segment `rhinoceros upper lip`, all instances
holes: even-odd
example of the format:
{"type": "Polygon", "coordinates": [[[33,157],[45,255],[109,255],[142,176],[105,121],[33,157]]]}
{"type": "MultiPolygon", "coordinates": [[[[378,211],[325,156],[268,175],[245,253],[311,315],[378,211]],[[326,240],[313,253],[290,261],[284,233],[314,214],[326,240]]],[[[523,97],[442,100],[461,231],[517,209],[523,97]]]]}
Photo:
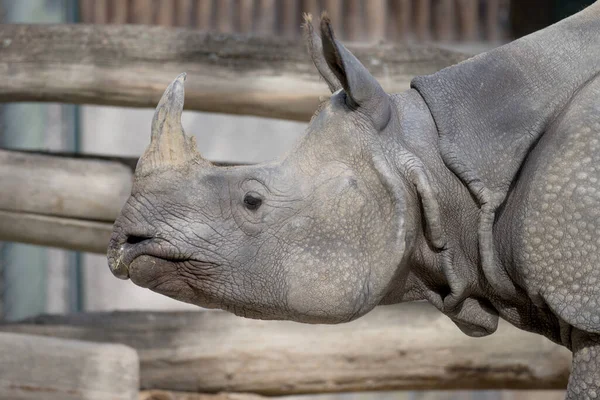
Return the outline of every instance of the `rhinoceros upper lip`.
{"type": "Polygon", "coordinates": [[[113,274],[119,278],[124,279],[129,279],[129,267],[134,260],[141,256],[149,256],[172,262],[182,262],[188,260],[188,257],[174,257],[166,252],[161,240],[152,238],[140,243],[124,243],[119,250],[117,258],[113,264],[113,274]]]}

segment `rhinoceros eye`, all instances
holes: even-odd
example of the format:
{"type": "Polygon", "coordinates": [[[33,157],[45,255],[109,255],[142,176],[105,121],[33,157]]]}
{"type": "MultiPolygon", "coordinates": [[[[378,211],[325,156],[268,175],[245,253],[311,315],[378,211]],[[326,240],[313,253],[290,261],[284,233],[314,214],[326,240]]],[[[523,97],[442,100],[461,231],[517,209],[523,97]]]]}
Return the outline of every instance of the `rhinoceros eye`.
{"type": "Polygon", "coordinates": [[[245,195],[245,196],[243,201],[246,208],[250,210],[255,210],[259,208],[261,206],[262,202],[261,196],[254,192],[250,192],[245,195]]]}

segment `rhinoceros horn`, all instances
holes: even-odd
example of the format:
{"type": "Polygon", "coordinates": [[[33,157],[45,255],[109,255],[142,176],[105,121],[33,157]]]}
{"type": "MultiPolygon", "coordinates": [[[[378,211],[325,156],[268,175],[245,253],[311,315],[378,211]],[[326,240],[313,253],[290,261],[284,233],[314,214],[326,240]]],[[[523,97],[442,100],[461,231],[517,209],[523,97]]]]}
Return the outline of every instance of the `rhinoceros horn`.
{"type": "Polygon", "coordinates": [[[186,135],[182,126],[181,119],[184,103],[184,82],[187,74],[182,73],[168,86],[156,108],[151,127],[151,142],[137,164],[136,174],[144,175],[158,169],[181,166],[192,161],[204,161],[196,149],[195,137],[186,135]]]}

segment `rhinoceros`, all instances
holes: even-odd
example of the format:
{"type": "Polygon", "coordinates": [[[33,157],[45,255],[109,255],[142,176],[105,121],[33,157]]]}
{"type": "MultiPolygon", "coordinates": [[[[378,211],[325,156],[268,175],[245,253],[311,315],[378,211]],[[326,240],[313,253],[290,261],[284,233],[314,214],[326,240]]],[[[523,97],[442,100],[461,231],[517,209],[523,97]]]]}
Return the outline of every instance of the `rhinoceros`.
{"type": "Polygon", "coordinates": [[[305,26],[310,56],[333,94],[317,108],[304,136],[289,153],[273,161],[251,166],[219,167],[202,158],[181,126],[185,75],[180,75],[168,86],[154,113],[150,145],[137,164],[132,192],[114,226],[108,252],[109,267],[116,276],[175,299],[209,308],[220,308],[248,318],[292,320],[307,323],[342,323],[361,317],[378,305],[420,300],[431,302],[466,334],[477,337],[494,333],[500,317],[523,330],[539,333],[573,351],[573,366],[568,386],[568,399],[589,399],[600,395],[600,77],[600,3],[545,29],[430,75],[415,77],[408,91],[388,95],[360,61],[336,39],[328,16],[323,16],[318,35],[309,19],[305,26]]]}

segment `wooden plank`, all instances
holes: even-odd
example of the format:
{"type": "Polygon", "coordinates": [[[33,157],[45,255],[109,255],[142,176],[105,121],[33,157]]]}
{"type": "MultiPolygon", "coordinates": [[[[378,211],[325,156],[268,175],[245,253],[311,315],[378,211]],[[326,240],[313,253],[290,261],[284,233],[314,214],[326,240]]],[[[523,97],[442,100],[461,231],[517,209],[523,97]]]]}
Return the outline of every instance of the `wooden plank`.
{"type": "Polygon", "coordinates": [[[342,7],[343,3],[342,0],[324,0],[324,9],[329,15],[334,29],[339,38],[344,38],[344,33],[342,27],[343,18],[342,7]]]}
{"type": "Polygon", "coordinates": [[[461,36],[461,40],[466,41],[476,41],[479,37],[479,23],[478,10],[479,4],[478,0],[458,0],[458,9],[460,24],[461,36]]]}
{"type": "MultiPolygon", "coordinates": [[[[181,72],[187,71],[186,109],[308,121],[319,103],[319,97],[329,95],[328,90],[317,74],[302,42],[281,39],[273,36],[259,38],[234,35],[226,36],[200,33],[193,29],[171,29],[134,25],[119,25],[96,26],[78,25],[4,25],[0,32],[0,43],[6,43],[0,50],[0,102],[39,101],[98,104],[121,106],[155,107],[167,85],[181,72]]],[[[414,47],[388,43],[375,46],[357,45],[349,46],[359,59],[368,60],[367,66],[388,92],[395,93],[408,89],[410,81],[415,75],[428,74],[465,59],[465,55],[431,47],[414,47]]]]}
{"type": "Polygon", "coordinates": [[[389,21],[388,26],[388,34],[390,38],[397,41],[401,40],[405,41],[411,38],[412,34],[412,19],[413,21],[412,12],[412,0],[395,0],[390,3],[390,11],[388,14],[389,21]]]}
{"type": "Polygon", "coordinates": [[[105,254],[107,249],[109,240],[112,230],[112,223],[99,222],[41,215],[6,211],[0,210],[0,240],[5,241],[26,243],[43,246],[62,248],[72,250],[105,254]]]}
{"type": "Polygon", "coordinates": [[[491,42],[497,42],[501,39],[500,36],[499,18],[500,6],[500,0],[488,0],[486,3],[486,14],[485,18],[486,28],[486,39],[491,42]]]}
{"type": "Polygon", "coordinates": [[[94,23],[99,24],[104,24],[108,22],[108,7],[107,0],[94,0],[94,23]]]}
{"type": "Polygon", "coordinates": [[[418,40],[422,41],[426,41],[430,39],[431,27],[431,0],[416,0],[416,5],[415,10],[416,14],[415,25],[415,33],[418,40]]]}
{"type": "Polygon", "coordinates": [[[119,400],[134,400],[138,398],[139,370],[137,353],[131,348],[118,344],[104,344],[20,334],[0,333],[0,398],[16,400],[104,400],[108,399],[119,400]]]}
{"type": "MultiPolygon", "coordinates": [[[[157,390],[151,390],[149,391],[141,391],[139,394],[138,400],[266,400],[267,398],[257,395],[252,394],[234,393],[204,394],[200,393],[180,392],[157,390]]],[[[305,400],[311,400],[309,397],[305,400]]]]}
{"type": "Polygon", "coordinates": [[[363,37],[363,21],[362,2],[359,0],[348,0],[346,3],[346,14],[345,18],[344,27],[345,39],[351,41],[360,41],[363,37]]]}
{"type": "Polygon", "coordinates": [[[156,23],[159,25],[168,27],[174,25],[175,19],[175,0],[159,0],[157,3],[158,7],[156,11],[156,23]]]}
{"type": "Polygon", "coordinates": [[[132,11],[131,20],[132,18],[133,23],[139,24],[148,25],[152,24],[153,20],[153,14],[151,6],[151,2],[148,0],[130,0],[132,3],[131,7],[132,11]]]}
{"type": "Polygon", "coordinates": [[[371,0],[365,3],[365,9],[367,32],[368,39],[372,41],[381,41],[385,39],[386,34],[387,0],[371,0]]]}
{"type": "Polygon", "coordinates": [[[449,42],[455,39],[454,35],[455,29],[455,13],[454,6],[455,0],[439,0],[434,10],[434,29],[436,40],[443,42],[449,42]]]}
{"type": "Polygon", "coordinates": [[[81,22],[89,24],[94,22],[94,0],[80,0],[79,4],[80,8],[81,22]]]}
{"type": "Polygon", "coordinates": [[[187,27],[192,25],[192,21],[193,1],[191,0],[177,0],[176,5],[176,26],[187,27]]]}
{"type": "Polygon", "coordinates": [[[110,22],[116,24],[124,24],[128,22],[128,6],[129,1],[117,0],[113,0],[108,4],[110,5],[109,9],[110,13],[110,22]]]}
{"type": "Polygon", "coordinates": [[[571,358],[570,352],[538,335],[527,333],[502,322],[497,332],[485,338],[471,338],[465,335],[447,318],[426,303],[418,302],[401,305],[378,307],[364,317],[350,323],[335,325],[312,325],[281,321],[265,321],[245,319],[220,311],[149,313],[136,312],[98,313],[61,316],[44,316],[21,322],[0,324],[0,331],[25,333],[103,342],[123,343],[136,349],[141,357],[141,388],[196,392],[241,392],[267,395],[384,390],[471,389],[565,389],[568,378],[571,358]]]}
{"type": "Polygon", "coordinates": [[[275,0],[258,0],[258,20],[256,28],[256,32],[261,35],[269,35],[273,34],[275,30],[275,26],[276,4],[275,0]]]}
{"type": "Polygon", "coordinates": [[[197,25],[200,30],[204,31],[208,31],[211,29],[211,25],[213,10],[213,0],[197,0],[197,25]]]}
{"type": "Polygon", "coordinates": [[[238,11],[239,31],[246,34],[251,32],[253,28],[254,22],[254,0],[239,0],[238,11]]]}
{"type": "Polygon", "coordinates": [[[232,7],[231,0],[219,0],[217,4],[217,29],[219,32],[228,33],[232,32],[233,30],[232,7]]]}
{"type": "Polygon", "coordinates": [[[68,158],[8,151],[0,149],[0,186],[3,194],[0,198],[0,210],[7,211],[111,222],[115,219],[130,194],[133,174],[130,168],[117,162],[68,158]]]}
{"type": "Polygon", "coordinates": [[[299,4],[298,0],[282,0],[281,5],[282,20],[281,29],[282,33],[285,37],[292,38],[296,38],[299,34],[301,21],[299,4]]]}

